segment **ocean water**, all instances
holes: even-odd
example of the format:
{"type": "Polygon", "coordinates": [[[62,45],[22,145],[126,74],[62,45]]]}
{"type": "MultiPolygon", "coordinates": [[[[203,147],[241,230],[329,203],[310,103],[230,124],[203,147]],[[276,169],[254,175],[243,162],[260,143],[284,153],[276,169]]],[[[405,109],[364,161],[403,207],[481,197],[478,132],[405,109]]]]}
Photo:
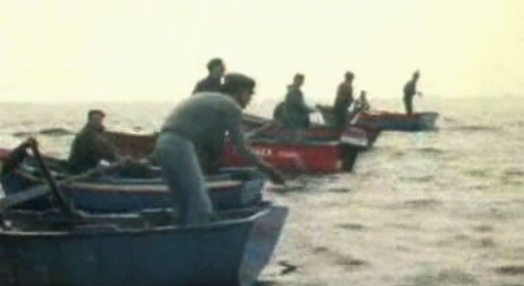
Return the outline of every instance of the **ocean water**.
{"type": "MultiPolygon", "coordinates": [[[[275,257],[261,277],[260,285],[383,285],[406,286],[463,285],[524,286],[524,111],[524,98],[493,97],[489,98],[420,98],[415,104],[416,109],[440,112],[437,131],[414,133],[384,132],[379,138],[374,148],[358,158],[355,172],[320,176],[302,176],[291,178],[285,188],[276,189],[271,195],[278,203],[290,206],[291,213],[275,257]]],[[[65,157],[74,134],[84,123],[87,110],[94,108],[104,109],[108,115],[105,122],[108,129],[149,133],[157,130],[174,104],[164,103],[15,104],[4,103],[0,105],[0,147],[13,147],[29,135],[36,136],[44,152],[65,157]]],[[[371,103],[378,109],[401,110],[400,101],[378,100],[371,103]]],[[[268,115],[274,102],[250,106],[250,112],[268,115]]]]}

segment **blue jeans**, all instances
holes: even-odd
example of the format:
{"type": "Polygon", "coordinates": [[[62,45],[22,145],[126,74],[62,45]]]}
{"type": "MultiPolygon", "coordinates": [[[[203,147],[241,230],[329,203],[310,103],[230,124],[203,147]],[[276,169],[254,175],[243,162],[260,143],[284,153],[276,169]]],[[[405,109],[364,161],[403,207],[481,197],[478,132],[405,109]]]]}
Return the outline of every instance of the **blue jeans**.
{"type": "Polygon", "coordinates": [[[178,221],[181,225],[204,223],[210,220],[213,213],[213,207],[205,186],[205,180],[197,156],[193,143],[184,137],[171,132],[162,132],[157,140],[154,153],[154,159],[162,169],[164,178],[168,185],[172,193],[172,197],[179,214],[178,221]]]}

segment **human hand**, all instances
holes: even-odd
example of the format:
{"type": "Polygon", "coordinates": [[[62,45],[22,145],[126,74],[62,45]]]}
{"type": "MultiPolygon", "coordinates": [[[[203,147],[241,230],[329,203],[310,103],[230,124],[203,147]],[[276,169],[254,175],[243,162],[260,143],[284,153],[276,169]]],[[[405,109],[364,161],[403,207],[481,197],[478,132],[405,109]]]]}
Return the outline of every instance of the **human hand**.
{"type": "Polygon", "coordinates": [[[29,138],[25,140],[22,144],[23,147],[25,148],[38,147],[38,143],[35,138],[31,137],[29,137],[29,138]]]}
{"type": "Polygon", "coordinates": [[[270,167],[272,168],[268,169],[269,172],[267,173],[271,181],[276,184],[280,185],[284,185],[286,180],[284,175],[278,170],[274,168],[270,167]]]}

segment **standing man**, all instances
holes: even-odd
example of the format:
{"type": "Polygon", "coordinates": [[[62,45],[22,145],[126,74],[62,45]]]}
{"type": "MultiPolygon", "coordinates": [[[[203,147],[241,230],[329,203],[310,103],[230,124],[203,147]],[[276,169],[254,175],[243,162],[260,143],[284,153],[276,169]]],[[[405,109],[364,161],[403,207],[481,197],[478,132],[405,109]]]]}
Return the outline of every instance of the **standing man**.
{"type": "Polygon", "coordinates": [[[344,81],[338,86],[335,100],[334,105],[334,110],[335,128],[340,130],[345,128],[347,123],[348,113],[348,109],[351,105],[353,101],[353,86],[354,74],[348,70],[345,74],[344,81]]]}
{"type": "MultiPolygon", "coordinates": [[[[197,94],[203,92],[219,92],[222,84],[222,79],[226,70],[225,65],[221,58],[213,58],[207,63],[208,76],[197,83],[192,94],[197,94]]],[[[212,174],[217,172],[222,162],[222,155],[221,157],[222,150],[217,150],[218,146],[200,146],[197,151],[201,166],[206,174],[212,174]]]]}
{"type": "Polygon", "coordinates": [[[225,73],[226,68],[221,58],[213,58],[208,62],[207,67],[209,73],[207,77],[199,81],[196,85],[193,91],[193,94],[206,91],[211,91],[218,92],[222,83],[222,79],[225,73]]]}
{"type": "Polygon", "coordinates": [[[418,92],[416,87],[418,79],[419,79],[420,75],[419,71],[418,70],[413,73],[412,79],[408,81],[405,85],[403,90],[404,92],[404,97],[403,99],[407,115],[411,115],[413,112],[413,99],[416,94],[420,95],[421,97],[422,93],[418,92]]]}
{"type": "Polygon", "coordinates": [[[296,130],[301,129],[305,129],[309,128],[310,122],[309,118],[309,114],[315,110],[307,106],[305,102],[303,93],[304,92],[300,91],[306,77],[302,74],[295,74],[292,84],[288,86],[288,91],[285,100],[283,109],[283,113],[284,127],[288,129],[292,129],[296,130]]]}
{"type": "Polygon", "coordinates": [[[221,88],[221,92],[203,92],[201,96],[192,97],[181,103],[169,116],[165,122],[156,144],[154,157],[163,170],[164,176],[174,197],[180,213],[179,222],[184,225],[195,223],[204,223],[210,220],[213,214],[213,207],[205,187],[202,169],[199,164],[196,151],[202,146],[213,147],[220,149],[227,132],[231,142],[248,163],[256,166],[270,177],[274,182],[283,183],[284,179],[280,172],[264,162],[248,148],[245,142],[241,129],[242,111],[249,103],[254,92],[255,84],[254,80],[242,74],[230,74],[225,77],[225,83],[221,88]]]}
{"type": "Polygon", "coordinates": [[[101,137],[103,130],[104,132],[103,120],[105,116],[104,112],[100,110],[90,110],[88,113],[88,122],[76,136],[72,144],[70,155],[68,161],[68,166],[71,172],[76,173],[81,173],[97,166],[101,160],[116,161],[119,157],[114,146],[101,137]]]}

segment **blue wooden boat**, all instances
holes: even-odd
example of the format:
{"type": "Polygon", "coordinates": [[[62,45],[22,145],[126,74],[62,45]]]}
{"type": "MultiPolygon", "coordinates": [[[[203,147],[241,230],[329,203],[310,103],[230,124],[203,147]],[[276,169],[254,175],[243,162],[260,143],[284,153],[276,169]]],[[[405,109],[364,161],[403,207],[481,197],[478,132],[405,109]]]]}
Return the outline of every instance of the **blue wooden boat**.
{"type": "MultiPolygon", "coordinates": [[[[364,111],[366,112],[350,113],[348,115],[348,126],[357,126],[364,129],[370,133],[371,138],[377,135],[373,129],[388,131],[421,131],[432,130],[436,128],[436,122],[439,116],[438,112],[422,112],[409,115],[404,113],[381,111],[364,111]]],[[[328,125],[334,125],[334,113],[332,107],[328,106],[316,105],[328,125]]]]}
{"type": "Polygon", "coordinates": [[[236,211],[229,214],[222,214],[220,219],[212,223],[188,226],[177,226],[163,218],[162,212],[145,212],[128,214],[96,216],[79,221],[71,221],[63,215],[53,215],[48,212],[40,213],[11,210],[2,214],[0,232],[0,286],[92,286],[96,285],[111,286],[186,286],[197,285],[248,286],[254,283],[262,270],[269,261],[277,243],[288,212],[287,208],[265,204],[261,204],[251,209],[236,211]]]}
{"type": "MultiPolygon", "coordinates": [[[[67,184],[61,187],[62,191],[75,202],[75,207],[84,210],[98,212],[127,212],[153,208],[167,208],[173,205],[171,194],[160,175],[160,169],[152,167],[158,174],[149,178],[128,178],[109,173],[103,176],[67,184]]],[[[265,177],[260,173],[250,168],[231,168],[222,170],[219,174],[205,177],[210,197],[216,210],[220,210],[244,207],[259,203],[268,187],[265,177]]],[[[8,178],[2,178],[3,188],[6,194],[18,193],[35,186],[46,183],[38,169],[28,162],[10,173],[8,178]]],[[[50,203],[45,197],[29,204],[36,208],[47,208],[50,203]]],[[[55,168],[55,176],[59,179],[67,177],[55,168]]],[[[47,158],[49,167],[58,164],[51,158],[47,158]]]]}
{"type": "MultiPolygon", "coordinates": [[[[75,207],[86,210],[100,212],[121,212],[136,211],[146,208],[166,208],[173,205],[172,196],[162,179],[128,179],[108,176],[96,179],[95,181],[77,182],[63,186],[62,190],[70,196],[75,203],[75,207]]],[[[254,171],[238,170],[216,176],[208,176],[207,183],[208,192],[215,208],[219,210],[246,207],[260,202],[266,189],[266,179],[259,173],[254,171]]]]}
{"type": "Polygon", "coordinates": [[[378,129],[393,131],[424,131],[436,129],[436,122],[439,116],[439,114],[435,112],[425,112],[415,113],[410,115],[402,113],[384,112],[375,111],[373,112],[363,112],[358,114],[354,120],[358,124],[366,126],[371,126],[378,129]]]}

